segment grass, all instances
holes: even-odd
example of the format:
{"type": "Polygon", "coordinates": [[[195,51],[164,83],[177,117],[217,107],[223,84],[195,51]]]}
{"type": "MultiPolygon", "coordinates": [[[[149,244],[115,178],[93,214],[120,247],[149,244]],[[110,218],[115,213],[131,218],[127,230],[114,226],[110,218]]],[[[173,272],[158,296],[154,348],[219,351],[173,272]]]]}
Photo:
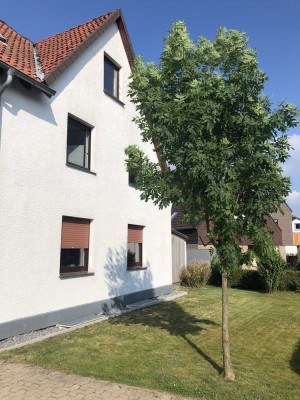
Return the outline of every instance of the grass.
{"type": "Polygon", "coordinates": [[[166,303],[129,314],[33,345],[9,352],[1,353],[0,357],[9,361],[30,363],[62,371],[143,387],[171,392],[185,396],[200,397],[207,399],[248,399],[299,399],[300,387],[300,294],[292,292],[282,292],[272,295],[254,292],[230,289],[230,297],[231,345],[237,381],[233,383],[224,382],[220,375],[222,363],[221,334],[221,292],[219,288],[209,287],[205,289],[189,289],[189,295],[172,302],[166,303]]]}

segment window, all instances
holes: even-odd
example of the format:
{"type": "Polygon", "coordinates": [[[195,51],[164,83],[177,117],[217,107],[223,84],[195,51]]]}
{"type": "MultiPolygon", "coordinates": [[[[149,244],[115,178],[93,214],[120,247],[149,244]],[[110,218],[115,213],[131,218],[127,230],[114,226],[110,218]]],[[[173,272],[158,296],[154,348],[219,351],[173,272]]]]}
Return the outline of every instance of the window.
{"type": "Polygon", "coordinates": [[[129,172],[128,176],[129,186],[135,187],[135,182],[136,184],[135,179],[135,174],[134,174],[130,172],[129,172]]]}
{"type": "Polygon", "coordinates": [[[89,246],[89,242],[90,220],[63,216],[62,221],[61,246],[60,274],[67,273],[86,271],[88,270],[89,246]]]}
{"type": "Polygon", "coordinates": [[[119,99],[119,73],[120,67],[118,66],[107,57],[104,57],[104,91],[110,95],[118,99],[119,99]]]}
{"type": "Polygon", "coordinates": [[[295,230],[300,230],[300,223],[295,223],[295,230]]]}
{"type": "Polygon", "coordinates": [[[143,249],[143,226],[133,225],[128,225],[128,233],[127,256],[127,269],[137,269],[142,267],[143,249]]]}
{"type": "Polygon", "coordinates": [[[67,146],[67,163],[71,165],[77,166],[86,169],[90,169],[90,150],[91,132],[91,128],[76,120],[70,117],[68,119],[67,146]]]}

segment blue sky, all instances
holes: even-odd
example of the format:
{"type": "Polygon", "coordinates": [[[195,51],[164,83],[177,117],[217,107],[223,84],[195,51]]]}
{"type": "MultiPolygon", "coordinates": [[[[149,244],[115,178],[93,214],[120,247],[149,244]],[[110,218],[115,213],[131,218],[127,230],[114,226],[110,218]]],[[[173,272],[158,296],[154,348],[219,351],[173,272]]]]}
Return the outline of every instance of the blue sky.
{"type": "MultiPolygon", "coordinates": [[[[229,29],[237,29],[247,33],[250,40],[250,46],[256,49],[261,69],[268,75],[269,81],[265,87],[265,93],[275,105],[280,100],[291,102],[300,107],[300,53],[299,49],[300,37],[300,0],[213,0],[207,1],[195,0],[74,0],[9,0],[1,10],[1,18],[20,33],[32,40],[36,41],[82,23],[116,8],[122,8],[133,45],[136,54],[141,54],[146,61],[158,61],[162,49],[164,37],[174,21],[184,20],[192,39],[196,40],[200,35],[213,39],[218,28],[224,26],[229,29]]],[[[291,145],[296,149],[291,152],[291,157],[284,169],[286,174],[292,177],[292,192],[288,199],[288,203],[296,215],[300,216],[300,127],[289,132],[291,145]]]]}

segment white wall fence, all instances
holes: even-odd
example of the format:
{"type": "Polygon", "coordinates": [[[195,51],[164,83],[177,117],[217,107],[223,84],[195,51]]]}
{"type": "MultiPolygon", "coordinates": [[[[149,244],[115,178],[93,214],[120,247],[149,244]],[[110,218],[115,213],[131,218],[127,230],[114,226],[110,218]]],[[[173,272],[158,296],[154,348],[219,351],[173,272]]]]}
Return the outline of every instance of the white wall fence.
{"type": "Polygon", "coordinates": [[[179,276],[181,271],[186,265],[186,242],[184,238],[180,237],[175,234],[172,234],[172,272],[173,270],[172,276],[172,280],[173,284],[178,283],[180,280],[179,276]]]}

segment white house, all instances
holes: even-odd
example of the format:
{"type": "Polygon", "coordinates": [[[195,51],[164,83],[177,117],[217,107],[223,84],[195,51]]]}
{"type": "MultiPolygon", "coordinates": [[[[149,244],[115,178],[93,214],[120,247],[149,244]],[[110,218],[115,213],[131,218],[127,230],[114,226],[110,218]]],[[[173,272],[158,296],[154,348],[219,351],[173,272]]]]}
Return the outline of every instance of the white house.
{"type": "Polygon", "coordinates": [[[152,160],[157,161],[155,152],[148,144],[142,143],[138,130],[132,121],[135,111],[127,96],[128,81],[134,56],[126,27],[120,9],[34,44],[0,20],[0,90],[1,96],[0,113],[0,273],[0,339],[35,329],[98,313],[108,308],[168,293],[172,290],[171,240],[170,209],[160,210],[150,202],[146,203],[140,200],[138,191],[130,185],[124,162],[124,149],[130,144],[137,144],[144,149],[152,160]]]}

